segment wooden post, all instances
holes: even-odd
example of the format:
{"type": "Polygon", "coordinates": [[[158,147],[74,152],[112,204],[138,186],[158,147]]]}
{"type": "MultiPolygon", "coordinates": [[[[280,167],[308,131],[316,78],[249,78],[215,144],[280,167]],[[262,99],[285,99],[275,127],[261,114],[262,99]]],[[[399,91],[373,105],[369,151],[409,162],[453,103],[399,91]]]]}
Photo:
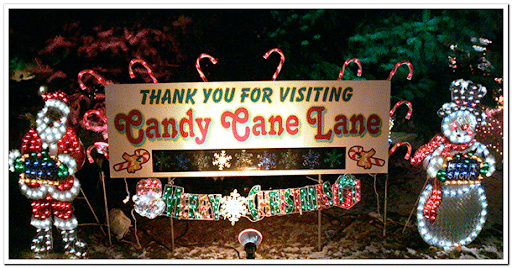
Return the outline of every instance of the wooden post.
{"type": "MultiPolygon", "coordinates": [[[[318,209],[318,251],[321,251],[321,211],[322,210],[318,209]]],[[[322,181],[321,174],[319,174],[319,178],[318,180],[319,184],[322,184],[322,181]]]]}
{"type": "Polygon", "coordinates": [[[105,209],[107,225],[108,237],[109,241],[109,245],[112,246],[111,235],[110,226],[109,213],[107,200],[106,191],[105,181],[104,177],[104,173],[103,170],[100,174],[101,182],[102,180],[104,199],[105,205],[105,209]]]}
{"type": "Polygon", "coordinates": [[[388,173],[386,173],[385,182],[385,188],[384,201],[384,205],[383,222],[383,235],[385,238],[386,234],[387,218],[387,195],[388,177],[388,173]]]}
{"type": "MultiPolygon", "coordinates": [[[[172,214],[170,216],[169,214],[171,226],[171,248],[173,253],[175,252],[175,248],[174,233],[173,219],[172,214]]],[[[169,176],[168,180],[168,184],[172,186],[173,184],[174,186],[174,178],[170,178],[169,176]]]]}
{"type": "Polygon", "coordinates": [[[171,228],[171,248],[173,253],[175,252],[174,233],[173,220],[172,216],[170,216],[171,228]]]}

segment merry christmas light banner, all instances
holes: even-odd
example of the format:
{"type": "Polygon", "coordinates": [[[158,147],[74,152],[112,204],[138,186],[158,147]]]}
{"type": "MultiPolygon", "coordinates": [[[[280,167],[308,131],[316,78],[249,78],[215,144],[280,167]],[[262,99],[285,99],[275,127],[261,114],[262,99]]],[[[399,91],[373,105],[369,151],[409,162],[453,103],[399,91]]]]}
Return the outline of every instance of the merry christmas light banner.
{"type": "Polygon", "coordinates": [[[128,177],[163,177],[279,175],[331,174],[348,173],[387,173],[389,118],[390,81],[253,81],[249,82],[218,82],[139,84],[116,84],[106,85],[106,99],[111,177],[115,178],[128,177]]]}
{"type": "Polygon", "coordinates": [[[253,186],[246,197],[240,195],[235,188],[228,197],[220,194],[200,194],[186,193],[183,187],[167,184],[162,192],[161,182],[157,179],[142,179],[137,186],[137,195],[133,197],[136,212],[140,215],[152,219],[158,216],[163,215],[179,219],[192,220],[213,220],[228,219],[233,226],[242,216],[252,221],[258,221],[266,217],[287,215],[326,209],[334,206],[349,209],[361,200],[361,192],[360,181],[350,174],[340,175],[333,185],[328,182],[296,188],[264,190],[258,185],[253,186]]]}

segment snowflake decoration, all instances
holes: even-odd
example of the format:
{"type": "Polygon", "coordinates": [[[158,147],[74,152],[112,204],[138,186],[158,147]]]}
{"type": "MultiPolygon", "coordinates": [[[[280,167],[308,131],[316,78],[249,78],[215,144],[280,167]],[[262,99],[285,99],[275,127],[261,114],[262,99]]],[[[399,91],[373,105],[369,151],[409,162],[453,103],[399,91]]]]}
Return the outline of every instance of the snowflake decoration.
{"type": "Polygon", "coordinates": [[[197,165],[199,170],[202,171],[202,170],[206,170],[209,168],[211,160],[211,157],[202,152],[198,154],[195,154],[194,156],[194,160],[197,165]]]}
{"type": "Polygon", "coordinates": [[[249,167],[253,166],[253,162],[252,159],[253,155],[252,153],[248,153],[246,150],[242,150],[242,152],[240,153],[236,153],[235,156],[237,159],[235,163],[235,167],[238,168],[242,168],[249,167]]]}
{"type": "Polygon", "coordinates": [[[285,165],[286,170],[287,169],[291,169],[297,165],[297,154],[293,153],[289,148],[286,153],[281,153],[281,159],[279,162],[279,164],[285,165]]]}
{"type": "Polygon", "coordinates": [[[319,162],[320,154],[314,152],[310,149],[307,154],[302,155],[303,159],[304,159],[303,164],[303,166],[308,167],[311,169],[313,169],[317,166],[321,164],[319,162]]]}
{"type": "Polygon", "coordinates": [[[272,153],[269,154],[267,151],[264,151],[263,155],[258,155],[257,157],[260,161],[258,164],[259,167],[268,170],[276,167],[276,159],[275,161],[276,155],[272,153]]]}
{"type": "Polygon", "coordinates": [[[226,153],[223,149],[221,152],[221,154],[215,153],[214,152],[214,156],[215,160],[211,163],[214,165],[219,167],[219,170],[223,170],[224,168],[228,168],[232,165],[228,162],[232,159],[232,156],[230,155],[226,155],[226,153]]]}
{"type": "Polygon", "coordinates": [[[335,149],[326,153],[326,158],[324,159],[324,163],[329,164],[330,167],[333,168],[341,165],[342,163],[343,165],[343,153],[338,153],[338,150],[335,149]]]}
{"type": "Polygon", "coordinates": [[[170,164],[177,167],[179,171],[180,170],[188,170],[188,164],[190,163],[190,159],[186,158],[185,158],[183,153],[182,153],[175,155],[173,160],[175,160],[170,164]]]}
{"type": "Polygon", "coordinates": [[[154,165],[156,168],[157,166],[159,170],[163,170],[169,168],[170,165],[169,164],[172,160],[171,156],[167,155],[164,151],[157,151],[154,155],[154,165]]]}
{"type": "Polygon", "coordinates": [[[225,220],[227,217],[233,226],[241,217],[246,215],[248,211],[247,204],[247,198],[240,196],[236,189],[229,195],[231,196],[226,196],[222,197],[220,205],[219,215],[224,217],[225,220]]]}

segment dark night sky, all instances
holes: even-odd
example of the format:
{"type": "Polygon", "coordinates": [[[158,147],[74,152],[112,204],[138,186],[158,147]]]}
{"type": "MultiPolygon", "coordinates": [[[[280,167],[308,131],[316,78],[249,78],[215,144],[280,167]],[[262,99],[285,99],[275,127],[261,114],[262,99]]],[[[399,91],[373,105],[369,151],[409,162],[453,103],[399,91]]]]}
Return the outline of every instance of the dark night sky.
{"type": "MultiPolygon", "coordinates": [[[[129,26],[137,23],[158,29],[171,24],[182,14],[192,19],[196,31],[200,31],[203,39],[192,45],[203,51],[197,52],[216,53],[215,57],[227,59],[256,57],[259,59],[265,51],[276,46],[275,41],[268,38],[267,33],[279,27],[278,22],[272,18],[269,9],[260,10],[256,9],[235,10],[231,9],[211,9],[206,10],[188,9],[184,10],[154,9],[139,10],[133,9],[35,9],[10,9],[9,14],[10,40],[10,55],[23,55],[29,57],[35,57],[37,52],[45,45],[45,41],[59,34],[65,25],[76,22],[80,22],[81,27],[85,29],[101,25],[105,28],[110,25],[123,26],[129,26]],[[258,53],[254,53],[251,48],[258,49],[258,53]]],[[[348,10],[338,9],[334,18],[339,28],[330,32],[328,36],[324,36],[325,46],[337,45],[336,52],[345,47],[347,38],[355,33],[356,26],[360,24],[362,19],[373,18],[385,15],[392,10],[348,10]]],[[[298,14],[306,10],[298,10],[298,14]]],[[[416,12],[404,10],[400,12],[416,12]]]]}

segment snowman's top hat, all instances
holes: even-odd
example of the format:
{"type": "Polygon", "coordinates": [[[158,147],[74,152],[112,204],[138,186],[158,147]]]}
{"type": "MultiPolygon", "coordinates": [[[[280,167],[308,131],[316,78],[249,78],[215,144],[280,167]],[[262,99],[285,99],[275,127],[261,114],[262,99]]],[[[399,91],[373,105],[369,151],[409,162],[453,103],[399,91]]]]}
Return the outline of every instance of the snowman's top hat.
{"type": "Polygon", "coordinates": [[[475,115],[479,124],[484,124],[486,116],[484,112],[478,109],[482,98],[484,97],[488,90],[483,86],[479,84],[476,84],[469,80],[458,79],[458,80],[452,82],[450,87],[452,102],[444,104],[441,109],[438,110],[438,114],[440,117],[444,117],[452,113],[460,110],[469,112],[475,115]]]}

